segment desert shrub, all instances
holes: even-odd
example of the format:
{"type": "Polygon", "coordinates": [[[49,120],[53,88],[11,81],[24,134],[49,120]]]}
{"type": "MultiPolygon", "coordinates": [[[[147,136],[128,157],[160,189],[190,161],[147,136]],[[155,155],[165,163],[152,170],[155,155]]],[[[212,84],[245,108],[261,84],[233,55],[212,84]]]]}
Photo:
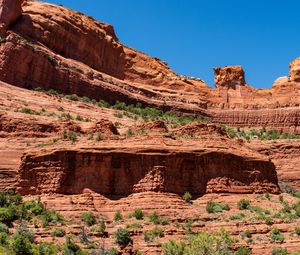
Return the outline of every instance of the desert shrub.
{"type": "Polygon", "coordinates": [[[132,216],[138,220],[142,220],[144,218],[144,214],[142,210],[140,209],[136,209],[133,214],[132,216]]]}
{"type": "Polygon", "coordinates": [[[103,233],[106,229],[106,225],[104,221],[102,221],[99,223],[101,224],[91,229],[92,233],[93,232],[103,233]]]}
{"type": "Polygon", "coordinates": [[[225,210],[230,210],[229,206],[228,205],[228,204],[223,203],[219,203],[211,201],[209,201],[206,206],[206,211],[209,213],[220,213],[224,211],[225,210]]]}
{"type": "Polygon", "coordinates": [[[237,255],[250,255],[252,254],[250,250],[248,250],[250,249],[244,246],[241,246],[241,248],[240,246],[234,254],[237,255]]]}
{"type": "Polygon", "coordinates": [[[58,253],[58,247],[52,244],[44,243],[43,243],[38,246],[38,255],[57,255],[58,253]]]}
{"type": "Polygon", "coordinates": [[[163,244],[163,251],[165,255],[184,255],[185,249],[185,243],[181,242],[183,241],[177,242],[173,240],[171,240],[163,244]]]}
{"type": "Polygon", "coordinates": [[[234,254],[231,250],[231,246],[235,241],[227,231],[222,228],[219,232],[213,233],[200,232],[194,235],[190,235],[187,240],[186,243],[182,241],[177,242],[173,241],[170,241],[164,244],[163,247],[164,254],[169,255],[176,255],[199,254],[213,255],[218,254],[234,254]]]}
{"type": "Polygon", "coordinates": [[[60,213],[53,211],[45,209],[41,216],[42,218],[42,223],[43,227],[47,227],[50,224],[54,224],[65,221],[64,220],[64,218],[60,213]]]}
{"type": "Polygon", "coordinates": [[[191,203],[192,197],[192,196],[189,192],[185,192],[182,198],[183,198],[184,201],[188,203],[191,203]]]}
{"type": "Polygon", "coordinates": [[[6,208],[0,208],[0,222],[9,225],[16,219],[17,219],[16,210],[16,208],[14,207],[8,207],[6,208]]]}
{"type": "Polygon", "coordinates": [[[22,201],[22,196],[18,194],[16,194],[12,191],[7,191],[5,192],[0,192],[0,207],[8,207],[14,205],[20,205],[22,201]]]}
{"type": "Polygon", "coordinates": [[[144,238],[145,242],[152,242],[158,237],[164,237],[164,233],[162,229],[158,227],[155,227],[151,230],[145,231],[144,234],[144,238]]]}
{"type": "Polygon", "coordinates": [[[65,243],[64,243],[62,251],[62,255],[86,255],[86,253],[76,244],[74,242],[70,236],[67,236],[66,239],[65,243]]]}
{"type": "Polygon", "coordinates": [[[96,219],[95,215],[91,212],[86,212],[81,214],[81,219],[87,226],[91,226],[95,224],[96,224],[96,219]]]}
{"type": "Polygon", "coordinates": [[[142,225],[137,223],[132,223],[134,224],[130,224],[126,225],[126,228],[131,229],[140,229],[144,227],[142,225]]]}
{"type": "Polygon", "coordinates": [[[288,255],[287,249],[285,248],[273,248],[272,253],[272,255],[288,255]]]}
{"type": "Polygon", "coordinates": [[[269,236],[273,242],[278,242],[282,243],[284,241],[284,237],[280,230],[276,227],[274,228],[270,231],[269,236]]]}
{"type": "Polygon", "coordinates": [[[13,236],[12,239],[11,245],[10,245],[12,249],[15,253],[17,255],[29,255],[33,254],[33,253],[34,244],[33,246],[34,241],[34,233],[28,229],[26,225],[22,224],[17,228],[17,230],[13,236]]]}
{"type": "Polygon", "coordinates": [[[160,222],[158,214],[155,212],[154,212],[148,215],[148,217],[149,221],[155,224],[159,224],[160,222]]]}
{"type": "Polygon", "coordinates": [[[72,95],[65,95],[65,98],[72,101],[79,101],[80,98],[76,95],[74,94],[72,95]]]}
{"type": "Polygon", "coordinates": [[[296,227],[295,228],[295,232],[299,237],[300,235],[300,227],[298,226],[296,227]]]}
{"type": "Polygon", "coordinates": [[[114,221],[122,221],[123,217],[120,211],[117,211],[114,216],[114,221]]]}
{"type": "Polygon", "coordinates": [[[0,246],[5,245],[7,242],[8,234],[4,232],[0,232],[0,246]]]}
{"type": "Polygon", "coordinates": [[[245,199],[241,199],[237,204],[237,205],[240,210],[244,210],[249,209],[250,205],[250,201],[245,199]]]}
{"type": "Polygon", "coordinates": [[[51,235],[55,237],[64,237],[66,233],[64,229],[58,228],[54,230],[51,235]]]}
{"type": "Polygon", "coordinates": [[[247,238],[251,238],[252,236],[251,232],[249,230],[245,230],[245,231],[241,233],[241,236],[244,240],[245,236],[247,238]]]}
{"type": "Polygon", "coordinates": [[[8,228],[5,224],[1,223],[0,224],[0,233],[4,233],[8,234],[9,233],[9,229],[8,228]]]}
{"type": "Polygon", "coordinates": [[[128,245],[131,241],[130,233],[128,229],[124,228],[120,228],[115,232],[114,237],[115,235],[115,240],[116,244],[123,246],[128,245]]]}
{"type": "Polygon", "coordinates": [[[102,133],[97,133],[96,136],[96,141],[101,141],[105,138],[104,137],[102,133]]]}
{"type": "Polygon", "coordinates": [[[241,213],[237,214],[235,214],[230,216],[229,219],[232,220],[241,220],[245,218],[245,214],[241,213]]]}
{"type": "Polygon", "coordinates": [[[160,224],[163,225],[168,225],[169,223],[169,219],[165,218],[161,218],[160,220],[160,224]]]}

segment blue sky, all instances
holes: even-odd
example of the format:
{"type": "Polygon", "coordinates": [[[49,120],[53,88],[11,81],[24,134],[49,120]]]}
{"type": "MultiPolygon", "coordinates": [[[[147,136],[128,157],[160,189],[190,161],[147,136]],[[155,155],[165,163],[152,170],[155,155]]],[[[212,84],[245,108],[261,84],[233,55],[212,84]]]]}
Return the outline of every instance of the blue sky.
{"type": "Polygon", "coordinates": [[[242,65],[246,72],[246,82],[255,87],[270,87],[277,77],[288,75],[288,65],[292,60],[300,55],[300,20],[299,16],[300,0],[127,0],[46,0],[49,2],[63,5],[94,17],[95,19],[112,24],[121,42],[148,54],[166,61],[177,73],[201,78],[213,86],[213,67],[228,65],[242,65]]]}

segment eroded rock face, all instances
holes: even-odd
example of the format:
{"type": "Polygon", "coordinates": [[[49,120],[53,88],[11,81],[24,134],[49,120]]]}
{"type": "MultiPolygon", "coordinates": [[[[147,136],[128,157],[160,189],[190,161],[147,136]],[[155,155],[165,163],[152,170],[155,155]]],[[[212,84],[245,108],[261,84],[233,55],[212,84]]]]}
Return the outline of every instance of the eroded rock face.
{"type": "Polygon", "coordinates": [[[214,75],[215,85],[218,89],[220,87],[227,88],[231,88],[235,90],[236,86],[241,86],[246,84],[245,79],[245,73],[241,66],[224,66],[226,67],[214,68],[214,75]]]}
{"type": "Polygon", "coordinates": [[[290,66],[290,79],[291,81],[300,82],[300,58],[297,58],[291,62],[289,68],[290,66]]]}
{"type": "Polygon", "coordinates": [[[85,189],[89,189],[100,194],[110,196],[127,196],[135,192],[154,191],[160,191],[181,194],[187,191],[197,195],[214,192],[250,193],[263,192],[277,193],[279,190],[277,184],[277,178],[274,164],[268,161],[233,154],[214,151],[206,152],[171,152],[153,148],[150,153],[141,151],[124,152],[117,150],[99,150],[95,151],[73,150],[59,150],[43,155],[25,155],[20,168],[17,187],[18,192],[25,194],[58,193],[67,194],[80,194],[85,189]]]}
{"type": "Polygon", "coordinates": [[[22,15],[22,4],[23,0],[0,0],[0,32],[2,33],[13,23],[22,15]]]}

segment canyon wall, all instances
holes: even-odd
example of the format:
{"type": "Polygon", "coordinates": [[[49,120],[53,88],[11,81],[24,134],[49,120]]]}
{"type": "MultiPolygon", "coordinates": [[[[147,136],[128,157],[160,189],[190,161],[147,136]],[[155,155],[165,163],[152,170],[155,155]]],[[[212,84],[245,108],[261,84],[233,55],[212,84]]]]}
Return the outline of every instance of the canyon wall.
{"type": "Polygon", "coordinates": [[[3,13],[0,20],[5,26],[6,33],[2,38],[0,46],[0,80],[11,84],[30,89],[40,87],[56,89],[64,93],[90,97],[97,100],[103,99],[113,104],[118,100],[129,104],[140,102],[145,105],[157,107],[166,110],[171,110],[210,118],[212,121],[232,126],[251,127],[274,129],[286,132],[298,132],[300,95],[300,83],[298,78],[298,60],[293,61],[290,66],[290,78],[282,78],[277,80],[270,89],[255,89],[246,83],[245,72],[241,66],[228,66],[220,68],[215,68],[215,77],[216,89],[212,89],[201,79],[183,76],[176,74],[168,67],[167,63],[125,46],[119,41],[112,26],[63,7],[45,3],[32,1],[25,1],[21,10],[21,1],[1,1],[3,13]],[[6,18],[5,10],[11,5],[17,10],[11,19],[6,18]],[[263,115],[258,110],[263,110],[268,113],[263,115]]]}
{"type": "Polygon", "coordinates": [[[27,154],[23,158],[18,177],[17,190],[22,194],[39,194],[46,193],[79,194],[85,189],[89,189],[95,192],[112,197],[117,196],[127,196],[134,193],[150,191],[182,194],[187,191],[195,195],[215,192],[250,193],[261,193],[265,192],[278,193],[277,178],[274,164],[268,161],[227,153],[212,151],[208,153],[200,152],[178,152],[152,148],[151,151],[133,151],[103,150],[99,148],[95,151],[91,150],[57,150],[50,153],[38,155],[32,154],[27,154]]]}

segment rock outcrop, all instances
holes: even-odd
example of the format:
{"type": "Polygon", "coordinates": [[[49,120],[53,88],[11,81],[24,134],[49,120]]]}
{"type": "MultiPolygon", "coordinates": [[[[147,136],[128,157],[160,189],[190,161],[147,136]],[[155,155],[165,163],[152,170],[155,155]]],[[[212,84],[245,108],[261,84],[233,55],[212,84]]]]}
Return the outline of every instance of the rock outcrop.
{"type": "Polygon", "coordinates": [[[194,151],[184,150],[172,150],[165,146],[157,147],[152,146],[147,149],[135,149],[131,146],[127,148],[104,148],[71,150],[67,149],[39,154],[27,154],[23,158],[18,177],[17,190],[22,194],[41,194],[45,193],[80,194],[87,188],[97,193],[110,197],[127,196],[133,193],[152,191],[182,194],[187,191],[195,195],[201,195],[207,193],[262,193],[266,192],[275,193],[279,192],[275,167],[271,162],[260,158],[250,157],[234,152],[210,149],[195,146],[194,151]]]}
{"type": "Polygon", "coordinates": [[[226,67],[214,68],[214,73],[215,85],[217,88],[222,87],[236,89],[237,86],[242,86],[246,84],[245,77],[245,73],[242,67],[240,66],[224,66],[226,67]]]}
{"type": "MultiPolygon", "coordinates": [[[[256,89],[246,84],[244,70],[239,66],[229,66],[215,69],[215,80],[217,88],[213,90],[200,79],[178,75],[171,70],[165,62],[125,46],[119,41],[111,25],[96,21],[81,14],[63,7],[45,3],[32,1],[26,1],[23,5],[23,14],[15,22],[10,25],[5,37],[0,44],[0,80],[28,89],[37,87],[52,88],[68,94],[76,94],[89,97],[97,100],[103,99],[111,103],[118,101],[123,101],[127,103],[142,103],[143,105],[154,106],[164,110],[173,110],[205,117],[217,122],[230,125],[252,126],[268,124],[267,128],[275,128],[298,131],[298,120],[297,113],[299,106],[300,96],[299,83],[297,77],[297,59],[291,65],[290,79],[281,79],[276,81],[272,88],[264,90],[256,89]],[[268,112],[270,117],[266,115],[262,116],[258,109],[268,112]],[[254,117],[247,119],[248,114],[254,117]],[[239,121],[233,116],[238,115],[239,121]]],[[[6,7],[15,1],[3,1],[6,7]]]]}
{"type": "Polygon", "coordinates": [[[9,26],[13,24],[22,14],[22,4],[23,0],[1,0],[0,3],[0,33],[3,34],[9,26]]]}
{"type": "Polygon", "coordinates": [[[290,80],[296,82],[300,82],[300,58],[297,58],[291,62],[290,65],[290,71],[289,76],[290,74],[290,80]]]}

